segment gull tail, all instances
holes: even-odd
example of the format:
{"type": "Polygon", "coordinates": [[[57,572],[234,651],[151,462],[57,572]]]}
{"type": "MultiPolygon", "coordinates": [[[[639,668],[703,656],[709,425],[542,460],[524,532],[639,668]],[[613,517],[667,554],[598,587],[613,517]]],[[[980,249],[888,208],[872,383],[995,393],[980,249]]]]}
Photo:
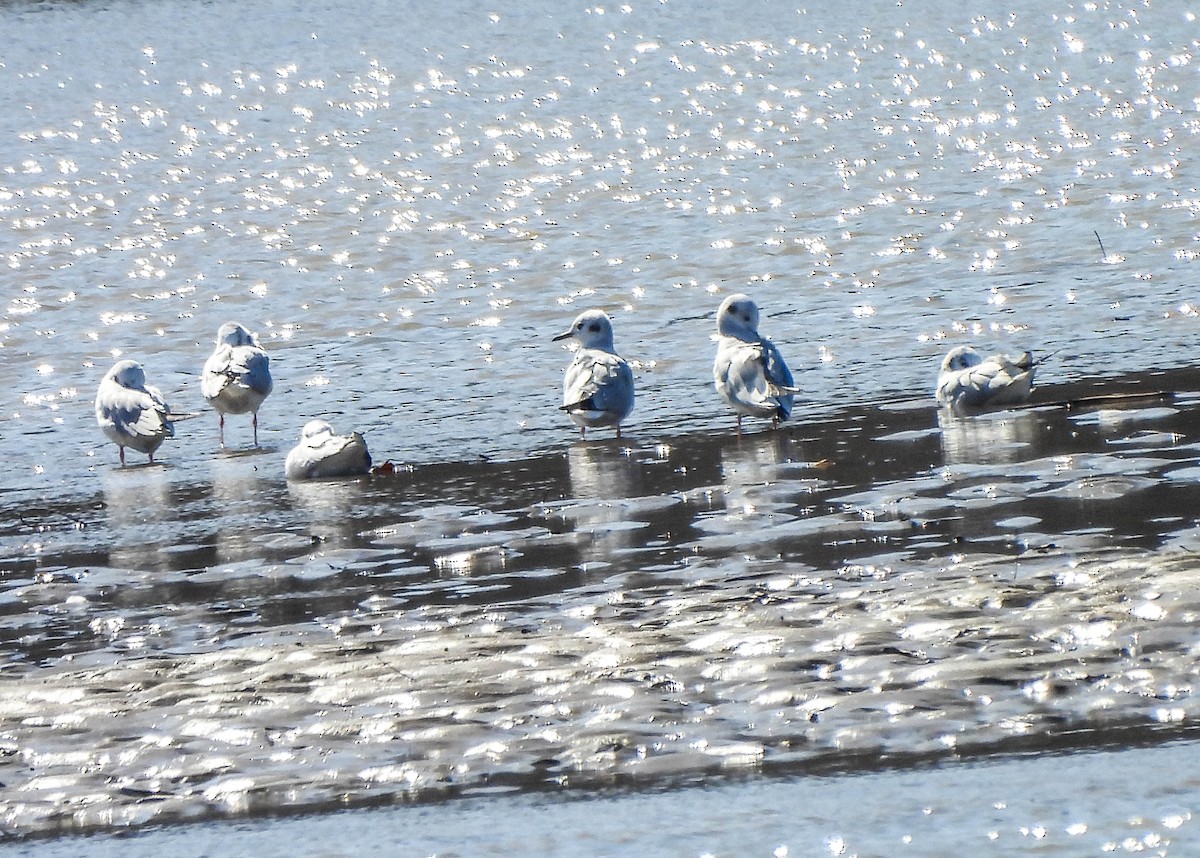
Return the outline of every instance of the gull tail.
{"type": "Polygon", "coordinates": [[[591,411],[598,410],[593,401],[593,397],[589,397],[574,403],[560,406],[559,410],[566,412],[574,410],[586,410],[591,411]]]}
{"type": "Polygon", "coordinates": [[[1035,357],[1031,351],[1027,351],[1022,354],[1020,360],[1015,363],[1016,365],[1026,369],[1031,369],[1042,364],[1062,350],[1056,350],[1040,357],[1035,357]]]}

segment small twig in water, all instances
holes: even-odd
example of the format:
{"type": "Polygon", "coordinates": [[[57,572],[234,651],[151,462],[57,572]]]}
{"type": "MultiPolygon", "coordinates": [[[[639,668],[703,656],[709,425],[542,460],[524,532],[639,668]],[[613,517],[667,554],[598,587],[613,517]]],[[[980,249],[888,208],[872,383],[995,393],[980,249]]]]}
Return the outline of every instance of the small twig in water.
{"type": "Polygon", "coordinates": [[[1106,259],[1107,255],[1102,241],[1098,233],[1098,231],[1094,230],[1094,234],[1097,239],[1102,255],[1102,259],[1106,259]]]}

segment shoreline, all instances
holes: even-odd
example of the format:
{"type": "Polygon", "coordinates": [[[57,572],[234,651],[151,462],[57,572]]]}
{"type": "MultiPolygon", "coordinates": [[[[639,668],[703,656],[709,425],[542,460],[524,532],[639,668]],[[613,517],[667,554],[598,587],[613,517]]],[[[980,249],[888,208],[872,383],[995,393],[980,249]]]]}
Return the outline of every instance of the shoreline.
{"type": "Polygon", "coordinates": [[[502,791],[435,802],[158,825],[143,830],[11,840],[5,854],[33,858],[173,855],[177,858],[199,858],[219,849],[267,858],[339,855],[403,843],[406,855],[511,855],[519,842],[523,853],[561,856],[706,854],[715,856],[848,854],[888,857],[903,849],[920,849],[922,855],[1011,854],[1016,846],[1052,849],[1058,854],[1099,854],[1152,845],[1158,855],[1187,855],[1200,841],[1195,815],[1200,794],[1172,774],[1200,764],[1200,742],[1174,739],[1156,745],[981,757],[973,760],[844,773],[740,776],[668,788],[509,793],[502,791]]]}

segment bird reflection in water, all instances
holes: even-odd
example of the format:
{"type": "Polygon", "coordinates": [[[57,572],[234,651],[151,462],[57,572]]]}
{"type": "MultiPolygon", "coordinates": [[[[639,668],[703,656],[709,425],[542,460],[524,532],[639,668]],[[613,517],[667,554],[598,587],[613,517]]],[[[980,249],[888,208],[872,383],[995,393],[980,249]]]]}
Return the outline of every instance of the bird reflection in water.
{"type": "Polygon", "coordinates": [[[1026,460],[1031,456],[1031,449],[1038,439],[1038,428],[1042,421],[1035,411],[1013,411],[995,412],[967,417],[956,416],[944,410],[939,410],[938,418],[941,429],[941,443],[945,465],[964,464],[986,465],[1010,463],[1026,460]]]}
{"type": "Polygon", "coordinates": [[[145,466],[120,469],[101,469],[100,474],[109,530],[114,538],[108,561],[111,566],[163,571],[168,567],[161,553],[153,548],[171,545],[175,513],[171,498],[169,470],[160,466],[145,466]]]}
{"type": "Polygon", "coordinates": [[[352,544],[357,533],[353,511],[355,504],[362,500],[364,479],[344,479],[346,480],[288,481],[287,490],[293,510],[299,512],[307,522],[307,529],[313,539],[327,546],[342,546],[352,544]]]}
{"type": "Polygon", "coordinates": [[[723,446],[721,452],[721,469],[725,490],[725,505],[729,510],[751,515],[776,509],[780,505],[777,497],[781,475],[781,465],[788,462],[789,439],[784,433],[762,433],[751,436],[743,436],[737,443],[723,446]]]}
{"type": "Polygon", "coordinates": [[[576,532],[590,534],[592,540],[582,544],[585,562],[603,560],[613,553],[641,543],[641,532],[646,526],[646,522],[635,519],[639,506],[633,501],[639,493],[638,466],[620,447],[600,444],[576,444],[567,451],[570,485],[573,501],[560,509],[560,515],[571,521],[576,532]]]}
{"type": "Polygon", "coordinates": [[[263,470],[269,467],[274,478],[278,465],[275,457],[262,454],[277,452],[266,448],[256,448],[244,453],[218,455],[211,460],[212,488],[212,503],[216,512],[213,518],[221,522],[214,535],[218,563],[233,563],[261,555],[261,542],[264,531],[280,509],[279,485],[277,480],[267,478],[263,470]]]}

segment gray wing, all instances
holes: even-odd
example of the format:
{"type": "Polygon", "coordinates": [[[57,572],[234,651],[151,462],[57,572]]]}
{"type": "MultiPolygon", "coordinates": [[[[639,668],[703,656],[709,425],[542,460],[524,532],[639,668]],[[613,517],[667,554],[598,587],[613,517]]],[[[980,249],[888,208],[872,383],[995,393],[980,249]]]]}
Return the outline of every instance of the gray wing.
{"type": "Polygon", "coordinates": [[[1012,404],[1022,402],[1030,395],[1033,378],[1033,365],[1025,366],[1020,362],[1013,362],[1003,355],[991,356],[978,365],[959,371],[939,384],[938,395],[940,401],[960,407],[975,408],[989,405],[1012,404]]]}
{"type": "Polygon", "coordinates": [[[718,389],[731,404],[749,409],[763,416],[774,416],[785,420],[790,416],[793,400],[794,383],[791,374],[778,350],[768,341],[750,343],[725,337],[719,347],[715,373],[718,389]]]}
{"type": "Polygon", "coordinates": [[[778,415],[780,419],[787,420],[790,416],[793,405],[793,394],[796,390],[792,374],[781,354],[771,341],[763,338],[762,343],[762,357],[765,375],[771,387],[771,395],[775,397],[779,405],[778,415]]]}
{"type": "Polygon", "coordinates": [[[779,351],[771,341],[764,338],[761,343],[762,355],[761,359],[763,363],[765,376],[770,383],[780,389],[780,392],[795,392],[794,380],[791,372],[779,351]]]}
{"type": "Polygon", "coordinates": [[[207,398],[216,398],[229,384],[239,384],[264,397],[270,393],[273,387],[269,357],[262,349],[250,346],[231,347],[222,343],[206,361],[202,381],[202,391],[207,398]]]}
{"type": "Polygon", "coordinates": [[[232,347],[222,343],[214,351],[205,364],[201,380],[202,393],[205,398],[210,400],[218,397],[228,384],[233,380],[236,375],[231,369],[232,347]]]}
{"type": "Polygon", "coordinates": [[[128,389],[109,379],[104,385],[97,399],[96,408],[98,417],[111,423],[119,432],[134,437],[152,438],[173,436],[173,424],[169,417],[169,410],[158,390],[152,387],[142,390],[128,389]]]}
{"type": "Polygon", "coordinates": [[[939,402],[958,408],[974,408],[984,406],[991,395],[990,386],[994,381],[999,367],[989,362],[985,362],[978,365],[947,374],[939,381],[938,392],[939,402]]]}
{"type": "Polygon", "coordinates": [[[1028,399],[1031,393],[1036,364],[1031,353],[1026,352],[1014,358],[1008,355],[995,355],[987,359],[983,364],[996,366],[996,370],[988,382],[988,403],[996,405],[1021,403],[1028,399]]]}
{"type": "Polygon", "coordinates": [[[264,397],[268,395],[273,388],[273,381],[270,371],[270,358],[262,349],[251,347],[240,347],[234,350],[234,365],[244,383],[252,390],[264,397]]]}
{"type": "Polygon", "coordinates": [[[619,356],[596,350],[582,350],[568,367],[564,383],[563,410],[575,410],[600,411],[617,414],[623,417],[632,409],[634,397],[634,381],[632,371],[627,362],[619,356]]]}

